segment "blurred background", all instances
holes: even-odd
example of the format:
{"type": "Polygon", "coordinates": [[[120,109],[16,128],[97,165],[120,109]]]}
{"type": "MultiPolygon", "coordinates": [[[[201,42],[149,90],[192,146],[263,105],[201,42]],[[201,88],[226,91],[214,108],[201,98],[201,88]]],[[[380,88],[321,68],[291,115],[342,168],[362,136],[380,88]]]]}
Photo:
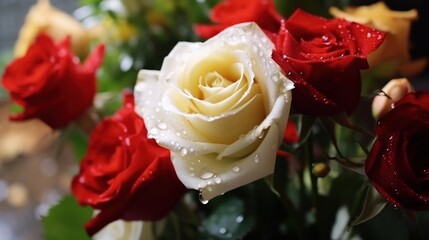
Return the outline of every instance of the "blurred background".
{"type": "MultiPolygon", "coordinates": [[[[40,122],[32,121],[21,124],[10,123],[6,118],[10,111],[6,96],[2,95],[0,106],[0,240],[42,240],[42,225],[40,221],[40,216],[46,213],[49,207],[58,201],[64,192],[68,191],[70,170],[73,166],[73,155],[68,146],[60,147],[65,150],[57,154],[58,144],[63,144],[58,140],[59,134],[53,131],[40,122]],[[58,158],[52,157],[60,153],[58,158]],[[54,159],[61,159],[60,163],[54,159]]],[[[0,0],[0,48],[1,56],[0,61],[7,62],[12,55],[12,51],[20,29],[23,24],[28,10],[37,1],[33,0],[0,0]]],[[[78,6],[77,0],[52,0],[51,3],[67,13],[72,13],[78,6]]],[[[1,67],[0,72],[4,71],[1,67]]]]}

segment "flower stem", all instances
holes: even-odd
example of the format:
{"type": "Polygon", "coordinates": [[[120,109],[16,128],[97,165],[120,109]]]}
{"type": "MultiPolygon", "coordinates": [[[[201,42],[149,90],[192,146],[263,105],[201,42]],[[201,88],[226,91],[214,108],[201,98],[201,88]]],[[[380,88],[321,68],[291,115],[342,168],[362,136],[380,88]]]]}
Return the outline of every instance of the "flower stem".
{"type": "Polygon", "coordinates": [[[322,236],[322,230],[319,225],[319,221],[321,221],[320,209],[320,205],[318,189],[318,177],[313,174],[312,175],[312,170],[315,163],[315,161],[313,153],[313,133],[310,133],[305,143],[304,150],[305,158],[307,162],[307,166],[310,178],[311,188],[311,199],[312,205],[314,209],[315,215],[315,221],[316,231],[318,235],[318,236],[322,236]]]}

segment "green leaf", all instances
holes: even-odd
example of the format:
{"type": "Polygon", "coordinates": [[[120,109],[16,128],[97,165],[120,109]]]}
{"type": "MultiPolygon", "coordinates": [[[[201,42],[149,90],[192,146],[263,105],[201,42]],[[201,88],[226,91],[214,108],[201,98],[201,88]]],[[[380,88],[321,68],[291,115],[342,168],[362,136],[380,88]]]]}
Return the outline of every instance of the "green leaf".
{"type": "Polygon", "coordinates": [[[14,103],[12,103],[9,108],[10,112],[14,114],[16,114],[20,113],[24,111],[24,108],[21,106],[14,103]]]}
{"type": "Polygon", "coordinates": [[[79,163],[80,161],[85,155],[87,151],[88,145],[88,136],[80,130],[75,127],[71,127],[69,135],[69,139],[72,144],[76,158],[76,159],[79,163]]]}
{"type": "Polygon", "coordinates": [[[244,237],[251,229],[254,224],[253,219],[244,215],[244,205],[243,201],[237,198],[225,198],[213,211],[208,218],[205,219],[202,224],[204,228],[202,234],[204,235],[203,239],[240,239],[244,237]]]}
{"type": "Polygon", "coordinates": [[[371,219],[378,215],[383,209],[386,206],[387,202],[378,192],[372,185],[369,185],[366,192],[366,196],[363,204],[363,208],[359,216],[352,222],[351,226],[355,226],[371,219]]]}
{"type": "Polygon", "coordinates": [[[79,206],[74,197],[69,195],[67,195],[56,205],[50,209],[48,215],[42,218],[42,222],[44,229],[44,240],[74,240],[78,239],[81,240],[90,239],[84,229],[84,225],[92,216],[92,209],[88,207],[83,207],[79,206]]]}

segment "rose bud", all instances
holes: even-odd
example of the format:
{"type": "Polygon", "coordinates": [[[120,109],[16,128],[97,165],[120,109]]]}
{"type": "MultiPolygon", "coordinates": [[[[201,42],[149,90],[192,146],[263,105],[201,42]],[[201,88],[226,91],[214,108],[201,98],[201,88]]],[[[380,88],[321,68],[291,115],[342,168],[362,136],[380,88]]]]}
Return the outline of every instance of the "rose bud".
{"type": "Polygon", "coordinates": [[[329,173],[331,169],[330,169],[329,165],[323,162],[318,162],[320,163],[315,163],[312,170],[313,175],[317,176],[318,177],[322,178],[326,177],[329,173]]]}
{"type": "Polygon", "coordinates": [[[393,79],[388,82],[382,89],[382,93],[374,97],[372,104],[372,115],[377,119],[384,115],[394,107],[394,103],[399,100],[409,92],[413,92],[414,90],[409,81],[405,77],[400,79],[393,79]]]}

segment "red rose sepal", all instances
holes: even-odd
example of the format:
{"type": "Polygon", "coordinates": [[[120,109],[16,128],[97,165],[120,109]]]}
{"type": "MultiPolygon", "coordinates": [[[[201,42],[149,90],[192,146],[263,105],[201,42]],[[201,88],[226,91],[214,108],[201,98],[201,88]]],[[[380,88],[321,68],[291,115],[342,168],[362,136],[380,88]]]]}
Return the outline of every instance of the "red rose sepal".
{"type": "Polygon", "coordinates": [[[72,191],[81,205],[89,205],[101,211],[85,225],[88,234],[93,235],[109,223],[119,219],[130,220],[158,220],[165,216],[176,204],[187,190],[178,179],[171,162],[169,150],[162,148],[153,140],[147,138],[147,131],[143,121],[134,111],[133,95],[127,95],[125,99],[125,105],[112,117],[102,120],[92,133],[90,139],[88,152],[81,162],[79,172],[72,181],[72,191]]]}
{"type": "Polygon", "coordinates": [[[249,22],[253,22],[257,23],[259,27],[265,31],[272,32],[278,32],[280,27],[280,23],[283,18],[280,13],[277,12],[275,4],[272,0],[226,0],[219,3],[212,8],[210,15],[210,20],[215,24],[197,24],[194,28],[196,34],[203,38],[207,39],[212,37],[226,28],[239,23],[249,22]]]}
{"type": "Polygon", "coordinates": [[[371,183],[383,197],[394,206],[411,210],[429,210],[429,93],[425,92],[418,92],[414,93],[409,93],[395,104],[393,109],[381,117],[377,123],[376,130],[376,139],[368,155],[365,166],[365,171],[371,183]]]}
{"type": "Polygon", "coordinates": [[[51,37],[42,33],[38,36],[33,44],[29,48],[25,56],[16,59],[7,66],[2,78],[2,84],[9,93],[13,101],[24,108],[23,112],[9,118],[18,121],[27,119],[38,118],[54,129],[62,128],[79,117],[92,105],[96,90],[96,71],[101,64],[104,56],[104,45],[100,45],[88,56],[83,64],[79,64],[79,60],[71,51],[69,37],[56,44],[51,37]]]}
{"type": "Polygon", "coordinates": [[[360,70],[368,68],[367,56],[379,46],[384,38],[384,33],[356,23],[348,22],[342,19],[327,19],[309,14],[299,9],[291,15],[289,19],[283,22],[277,35],[269,35],[276,47],[272,58],[281,66],[287,77],[294,82],[292,109],[293,113],[297,113],[321,116],[335,115],[344,112],[350,114],[356,107],[360,99],[361,83],[360,70]]]}

